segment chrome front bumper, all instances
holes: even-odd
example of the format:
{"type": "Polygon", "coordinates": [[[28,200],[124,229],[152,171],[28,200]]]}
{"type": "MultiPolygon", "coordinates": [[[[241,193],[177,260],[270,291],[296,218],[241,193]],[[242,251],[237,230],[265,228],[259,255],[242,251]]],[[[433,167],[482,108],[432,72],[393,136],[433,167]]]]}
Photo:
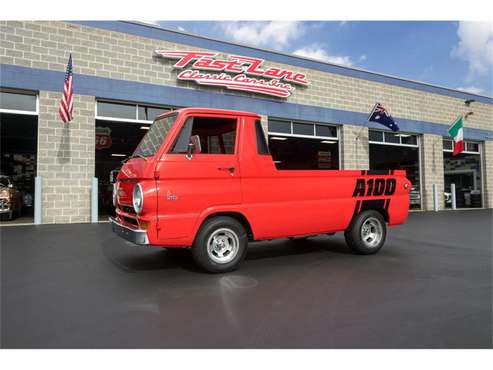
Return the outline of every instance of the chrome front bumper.
{"type": "Polygon", "coordinates": [[[124,239],[138,245],[149,245],[149,242],[146,231],[141,229],[134,229],[121,224],[114,218],[110,216],[109,220],[112,226],[113,232],[124,239]]]}

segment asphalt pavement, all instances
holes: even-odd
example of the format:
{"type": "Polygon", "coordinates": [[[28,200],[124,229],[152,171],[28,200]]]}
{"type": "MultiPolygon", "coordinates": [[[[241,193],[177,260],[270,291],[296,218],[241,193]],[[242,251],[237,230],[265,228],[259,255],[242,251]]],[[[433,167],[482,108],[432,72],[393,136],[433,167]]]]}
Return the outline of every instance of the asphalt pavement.
{"type": "Polygon", "coordinates": [[[5,348],[492,348],[492,240],[493,212],[488,210],[431,213],[411,213],[407,224],[389,229],[387,242],[379,254],[371,256],[352,255],[346,248],[342,234],[291,241],[287,239],[251,244],[246,260],[238,271],[220,275],[203,273],[196,268],[188,250],[169,252],[163,249],[134,246],[112,235],[109,224],[90,224],[0,227],[1,305],[0,347],[5,348]]]}

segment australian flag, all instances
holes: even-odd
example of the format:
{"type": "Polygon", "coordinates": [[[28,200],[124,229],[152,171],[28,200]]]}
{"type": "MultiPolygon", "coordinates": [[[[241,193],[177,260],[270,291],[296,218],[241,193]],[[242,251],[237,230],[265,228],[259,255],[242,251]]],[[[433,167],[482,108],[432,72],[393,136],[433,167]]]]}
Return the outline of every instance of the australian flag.
{"type": "Polygon", "coordinates": [[[399,129],[398,125],[397,125],[392,117],[388,112],[380,103],[376,103],[367,121],[371,121],[376,122],[383,125],[387,127],[393,131],[398,131],[399,129]]]}

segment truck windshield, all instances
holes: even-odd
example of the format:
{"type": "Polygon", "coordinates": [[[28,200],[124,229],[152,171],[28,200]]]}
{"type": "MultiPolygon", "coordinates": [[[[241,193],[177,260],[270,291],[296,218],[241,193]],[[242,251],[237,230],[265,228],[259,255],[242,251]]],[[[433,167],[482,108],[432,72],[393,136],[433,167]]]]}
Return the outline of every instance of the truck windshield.
{"type": "Polygon", "coordinates": [[[135,150],[132,156],[142,156],[144,157],[153,156],[157,151],[163,142],[170,129],[175,121],[177,114],[173,114],[161,118],[154,121],[146,135],[143,138],[135,150]]]}

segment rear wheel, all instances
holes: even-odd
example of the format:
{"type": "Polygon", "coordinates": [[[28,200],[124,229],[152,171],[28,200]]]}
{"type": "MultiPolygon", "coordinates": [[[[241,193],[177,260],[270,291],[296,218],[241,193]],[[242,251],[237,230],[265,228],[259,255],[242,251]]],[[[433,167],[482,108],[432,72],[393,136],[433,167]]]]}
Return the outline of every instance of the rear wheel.
{"type": "Polygon", "coordinates": [[[196,263],[205,270],[209,272],[226,272],[236,270],[246,254],[248,238],[245,229],[237,220],[230,217],[217,217],[206,221],[201,227],[199,231],[192,247],[192,254],[196,263]]]}
{"type": "Polygon", "coordinates": [[[367,255],[377,253],[382,247],[386,238],[386,224],[382,215],[378,211],[370,210],[361,213],[353,219],[349,227],[344,233],[346,241],[348,245],[354,253],[367,255]]]}

